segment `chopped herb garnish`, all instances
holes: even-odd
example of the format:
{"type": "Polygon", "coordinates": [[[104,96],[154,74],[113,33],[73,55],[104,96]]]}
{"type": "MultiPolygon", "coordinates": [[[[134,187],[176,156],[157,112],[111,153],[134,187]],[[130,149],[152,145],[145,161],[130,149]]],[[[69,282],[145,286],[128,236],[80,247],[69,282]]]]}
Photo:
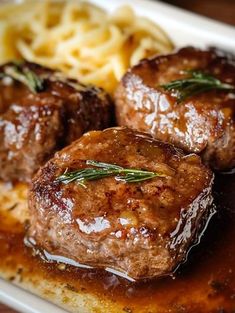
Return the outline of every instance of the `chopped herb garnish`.
{"type": "Polygon", "coordinates": [[[216,90],[231,91],[235,89],[235,87],[229,84],[221,82],[221,81],[213,76],[201,71],[197,70],[191,70],[183,72],[188,73],[189,77],[183,78],[185,79],[174,80],[166,84],[159,86],[165,89],[165,90],[172,91],[176,92],[178,102],[182,102],[187,98],[192,96],[198,94],[212,90],[216,90]]]}
{"type": "Polygon", "coordinates": [[[92,160],[87,160],[85,165],[89,165],[93,166],[82,169],[70,172],[66,172],[55,180],[67,184],[75,181],[80,185],[85,187],[85,183],[88,181],[97,180],[108,177],[114,176],[116,180],[128,183],[136,183],[151,179],[157,177],[165,177],[166,175],[154,172],[143,170],[128,168],[124,168],[120,166],[112,164],[99,162],[92,160]]]}

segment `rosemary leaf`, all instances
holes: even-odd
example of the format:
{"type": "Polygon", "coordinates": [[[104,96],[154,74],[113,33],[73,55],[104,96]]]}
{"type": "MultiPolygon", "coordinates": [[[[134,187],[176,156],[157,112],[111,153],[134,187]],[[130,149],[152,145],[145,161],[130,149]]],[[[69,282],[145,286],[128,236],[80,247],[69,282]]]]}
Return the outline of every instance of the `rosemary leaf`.
{"type": "Polygon", "coordinates": [[[159,86],[168,91],[172,91],[176,92],[178,102],[181,102],[190,97],[194,95],[203,93],[212,90],[218,90],[231,91],[235,89],[235,87],[229,84],[221,82],[220,80],[204,72],[195,70],[183,71],[190,76],[183,79],[174,80],[166,84],[159,86]]]}
{"type": "Polygon", "coordinates": [[[42,91],[44,88],[44,80],[42,79],[32,71],[28,68],[23,66],[16,63],[15,64],[7,66],[4,68],[4,72],[0,74],[0,79],[1,79],[5,77],[9,77],[26,85],[32,92],[36,93],[42,91]]]}
{"type": "Polygon", "coordinates": [[[143,170],[128,168],[124,168],[120,166],[113,164],[105,163],[92,160],[87,160],[85,165],[90,165],[94,167],[89,167],[75,171],[70,172],[66,171],[60,176],[55,180],[66,184],[76,181],[79,184],[84,187],[87,181],[98,180],[103,178],[110,177],[114,176],[117,181],[121,181],[127,183],[136,183],[151,179],[157,177],[165,177],[165,175],[159,173],[143,170]]]}

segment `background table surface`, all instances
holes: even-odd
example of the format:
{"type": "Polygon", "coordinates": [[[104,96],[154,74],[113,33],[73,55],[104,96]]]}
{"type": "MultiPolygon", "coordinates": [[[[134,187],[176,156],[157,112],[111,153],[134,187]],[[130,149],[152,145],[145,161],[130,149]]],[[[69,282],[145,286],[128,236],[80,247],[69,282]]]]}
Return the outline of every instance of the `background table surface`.
{"type": "MultiPolygon", "coordinates": [[[[203,15],[216,19],[220,21],[234,25],[235,25],[235,0],[166,0],[168,1],[163,1],[180,7],[197,13],[203,15]]],[[[17,313],[17,312],[1,304],[0,305],[0,313],[17,313]]]]}
{"type": "Polygon", "coordinates": [[[166,0],[162,0],[162,2],[166,2],[194,12],[229,24],[235,25],[235,0],[166,0]]]}

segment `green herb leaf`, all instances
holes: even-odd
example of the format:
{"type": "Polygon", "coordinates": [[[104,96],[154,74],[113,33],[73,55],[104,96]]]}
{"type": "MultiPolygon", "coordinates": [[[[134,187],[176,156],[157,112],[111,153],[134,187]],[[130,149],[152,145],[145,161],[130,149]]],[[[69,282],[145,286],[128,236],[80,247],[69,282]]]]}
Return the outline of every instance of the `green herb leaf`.
{"type": "Polygon", "coordinates": [[[192,96],[198,94],[212,90],[218,90],[231,91],[235,89],[235,87],[231,85],[222,82],[218,79],[208,74],[201,71],[194,70],[184,71],[184,72],[189,74],[189,77],[184,79],[174,80],[166,84],[159,86],[165,89],[165,90],[177,92],[177,96],[178,102],[182,102],[187,98],[192,96]]]}
{"type": "Polygon", "coordinates": [[[151,179],[157,177],[165,177],[165,175],[159,173],[136,169],[128,168],[124,168],[120,166],[113,164],[99,162],[92,160],[87,160],[85,165],[90,165],[94,167],[89,167],[75,171],[69,172],[66,171],[63,175],[59,176],[56,180],[65,184],[67,184],[75,181],[82,186],[85,187],[85,183],[88,181],[97,180],[108,177],[114,176],[116,180],[128,183],[135,183],[140,182],[151,179]]]}
{"type": "Polygon", "coordinates": [[[36,93],[44,90],[44,80],[42,79],[32,71],[28,68],[23,65],[21,65],[17,63],[11,65],[7,66],[4,67],[4,72],[0,74],[0,79],[5,77],[9,77],[26,85],[32,92],[36,93]]]}

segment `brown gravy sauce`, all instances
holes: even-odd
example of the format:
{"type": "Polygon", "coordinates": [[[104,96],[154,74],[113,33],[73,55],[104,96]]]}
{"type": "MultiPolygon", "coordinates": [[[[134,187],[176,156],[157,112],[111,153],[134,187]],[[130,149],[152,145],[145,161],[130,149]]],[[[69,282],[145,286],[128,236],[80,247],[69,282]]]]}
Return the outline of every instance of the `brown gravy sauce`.
{"type": "Polygon", "coordinates": [[[62,284],[67,284],[68,289],[78,292],[87,292],[104,299],[110,299],[123,305],[123,312],[133,313],[135,312],[158,313],[235,313],[235,174],[217,175],[214,190],[217,212],[213,217],[201,239],[201,243],[192,249],[185,264],[180,267],[174,277],[170,277],[138,283],[133,283],[108,272],[89,269],[84,269],[68,266],[62,269],[58,264],[46,263],[37,256],[32,255],[32,250],[24,245],[23,241],[25,233],[23,226],[3,213],[0,214],[0,270],[21,269],[21,280],[36,274],[42,279],[52,279],[62,284]]]}

